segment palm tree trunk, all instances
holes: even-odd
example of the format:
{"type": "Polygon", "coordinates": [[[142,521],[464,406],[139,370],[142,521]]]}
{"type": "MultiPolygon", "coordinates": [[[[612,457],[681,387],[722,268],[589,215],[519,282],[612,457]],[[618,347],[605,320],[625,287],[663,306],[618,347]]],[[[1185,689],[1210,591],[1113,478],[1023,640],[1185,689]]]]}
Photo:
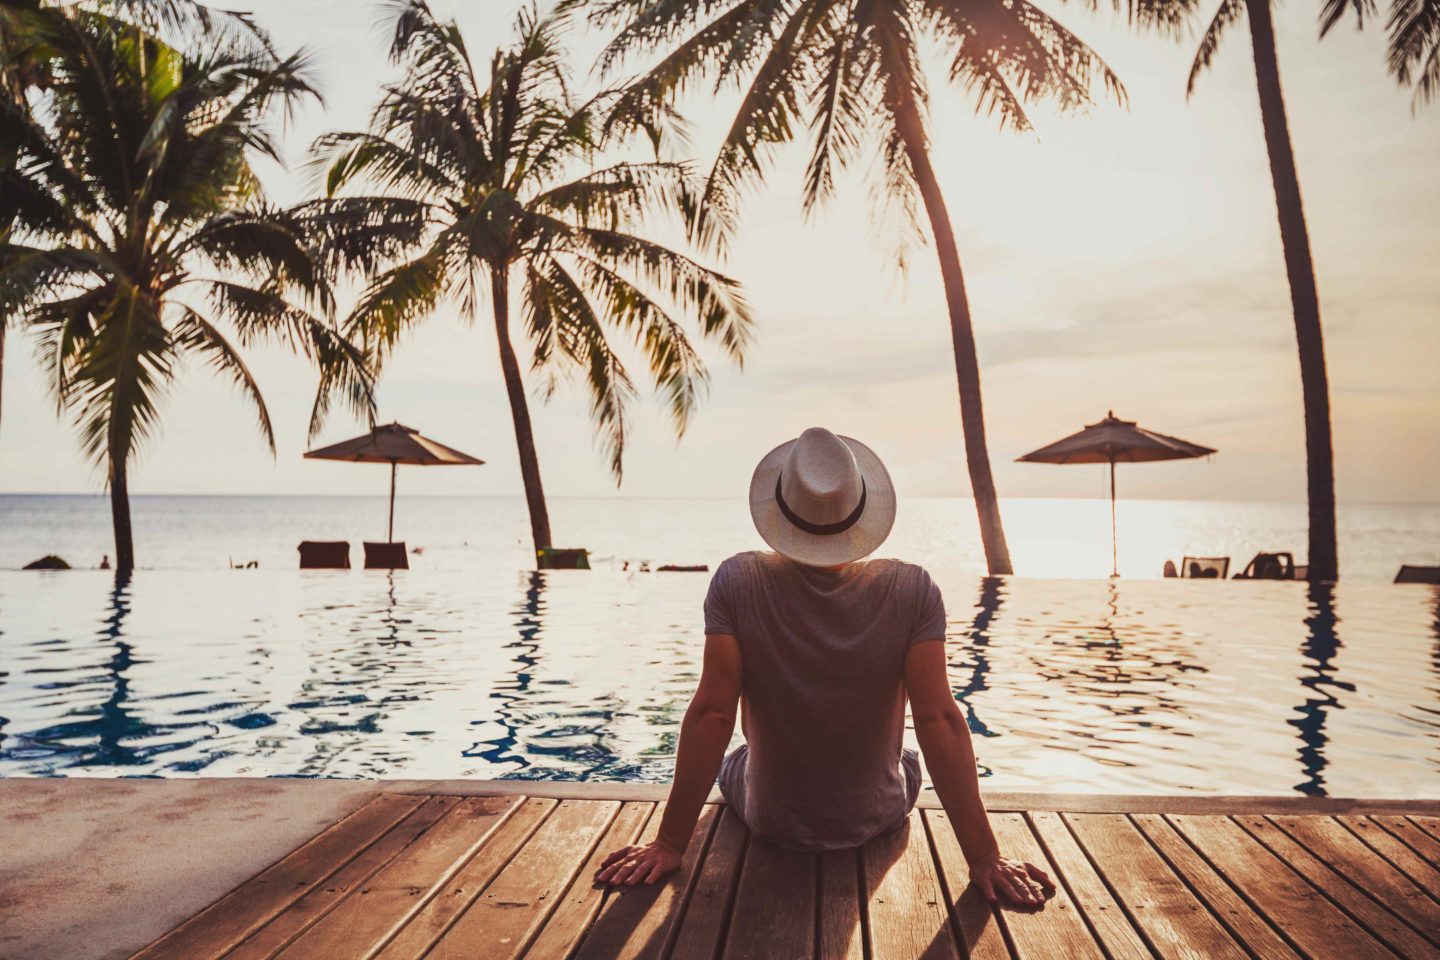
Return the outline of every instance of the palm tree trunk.
{"type": "Polygon", "coordinates": [[[130,505],[128,494],[128,457],[123,453],[117,456],[112,452],[110,464],[110,491],[116,555],[115,568],[117,575],[128,575],[134,570],[134,552],[130,505]]]}
{"type": "Polygon", "coordinates": [[[508,270],[492,269],[492,302],[503,375],[513,419],[522,476],[532,529],[532,537],[538,560],[539,551],[552,547],[550,526],[526,396],[519,366],[510,338],[508,319],[508,270]]]}
{"type": "Polygon", "coordinates": [[[1332,436],[1327,372],[1316,281],[1278,68],[1270,0],[1246,0],[1264,133],[1267,146],[1292,305],[1299,357],[1305,422],[1309,519],[1308,574],[1312,581],[1335,581],[1338,576],[1338,564],[1332,436]]]}
{"type": "Polygon", "coordinates": [[[979,368],[970,311],[961,264],[945,202],[928,155],[928,150],[916,104],[907,91],[898,98],[896,114],[900,134],[929,219],[947,297],[967,463],[989,575],[1013,574],[1013,568],[1003,528],[986,442],[979,368]]]}

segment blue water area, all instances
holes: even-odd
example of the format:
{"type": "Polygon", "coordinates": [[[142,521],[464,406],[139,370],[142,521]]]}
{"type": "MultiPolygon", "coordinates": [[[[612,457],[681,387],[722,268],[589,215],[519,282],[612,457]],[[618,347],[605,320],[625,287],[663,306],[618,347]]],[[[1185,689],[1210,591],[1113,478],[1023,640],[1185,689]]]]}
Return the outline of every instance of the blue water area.
{"type": "MultiPolygon", "coordinates": [[[[125,583],[101,572],[0,573],[0,775],[510,778],[664,781],[672,774],[679,720],[698,678],[703,639],[699,613],[707,576],[613,571],[522,573],[491,571],[142,571],[125,583]]],[[[1218,793],[1409,797],[1440,795],[1440,590],[1417,585],[995,579],[941,576],[948,606],[950,681],[975,735],[982,774],[995,789],[1129,793],[1218,793]]]]}

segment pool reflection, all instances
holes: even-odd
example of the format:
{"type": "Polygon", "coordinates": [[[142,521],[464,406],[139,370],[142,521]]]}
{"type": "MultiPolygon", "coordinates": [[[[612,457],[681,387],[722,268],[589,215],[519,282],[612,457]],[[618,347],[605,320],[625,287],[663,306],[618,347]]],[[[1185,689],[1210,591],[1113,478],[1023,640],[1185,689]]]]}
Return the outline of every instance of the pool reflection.
{"type": "MultiPolygon", "coordinates": [[[[681,715],[698,678],[703,637],[698,615],[706,578],[650,575],[519,573],[484,581],[438,572],[305,574],[249,572],[242,575],[140,573],[131,581],[80,572],[60,578],[0,577],[0,774],[235,775],[560,778],[657,781],[670,777],[681,715]]],[[[986,782],[995,789],[1171,793],[1184,791],[1399,796],[1434,794],[1440,749],[1440,591],[1387,586],[1024,580],[977,578],[942,585],[953,609],[972,608],[949,624],[951,685],[973,733],[986,782]]]]}

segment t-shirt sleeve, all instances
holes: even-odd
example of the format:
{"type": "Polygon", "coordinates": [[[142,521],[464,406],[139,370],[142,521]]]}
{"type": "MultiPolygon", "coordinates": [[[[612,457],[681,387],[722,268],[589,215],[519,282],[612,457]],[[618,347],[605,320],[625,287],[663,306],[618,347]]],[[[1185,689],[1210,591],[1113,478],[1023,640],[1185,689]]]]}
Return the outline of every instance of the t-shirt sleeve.
{"type": "Polygon", "coordinates": [[[945,639],[946,617],[943,598],[938,587],[926,571],[920,569],[917,580],[917,598],[915,618],[907,643],[908,647],[922,641],[941,640],[945,639]]]}
{"type": "Polygon", "coordinates": [[[706,635],[735,635],[736,631],[732,593],[734,577],[734,560],[727,560],[721,563],[712,577],[704,603],[704,626],[706,635]]]}

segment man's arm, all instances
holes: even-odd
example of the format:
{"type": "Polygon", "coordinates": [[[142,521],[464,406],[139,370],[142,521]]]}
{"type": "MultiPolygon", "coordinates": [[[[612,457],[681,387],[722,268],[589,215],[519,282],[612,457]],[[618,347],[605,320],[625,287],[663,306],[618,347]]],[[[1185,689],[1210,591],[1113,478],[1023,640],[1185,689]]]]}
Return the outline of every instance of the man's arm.
{"type": "Polygon", "coordinates": [[[744,666],[738,641],[730,635],[707,635],[700,683],[683,719],[678,747],[675,777],[656,840],[649,844],[627,846],[608,855],[594,879],[614,885],[652,883],[679,867],[733,734],[744,666]]]}
{"type": "Polygon", "coordinates": [[[1055,887],[1046,873],[1034,865],[1001,857],[980,793],[975,757],[968,726],[949,688],[944,641],[937,640],[912,644],[906,656],[905,683],[910,700],[915,731],[935,790],[949,818],[970,869],[971,882],[978,884],[991,902],[995,902],[997,890],[1019,904],[1040,904],[1055,887]]]}

